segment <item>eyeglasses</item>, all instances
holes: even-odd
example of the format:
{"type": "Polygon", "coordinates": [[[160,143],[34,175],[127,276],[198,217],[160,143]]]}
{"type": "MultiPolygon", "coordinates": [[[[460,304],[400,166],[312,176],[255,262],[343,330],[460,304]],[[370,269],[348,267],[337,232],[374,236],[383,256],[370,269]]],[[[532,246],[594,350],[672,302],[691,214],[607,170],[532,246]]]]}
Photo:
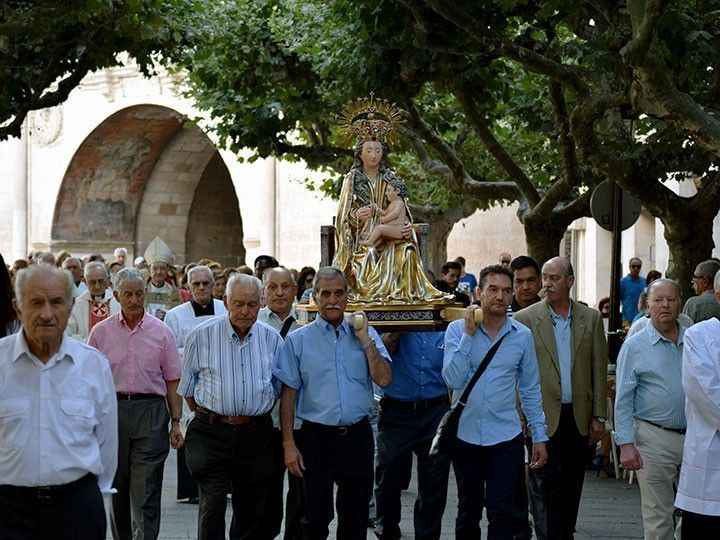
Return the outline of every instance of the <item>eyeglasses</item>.
{"type": "Polygon", "coordinates": [[[636,269],[640,269],[641,267],[641,265],[630,265],[630,268],[636,269]]]}
{"type": "Polygon", "coordinates": [[[211,282],[209,281],[202,281],[198,282],[193,282],[192,281],[191,286],[202,286],[200,285],[207,287],[209,286],[211,282]]]}

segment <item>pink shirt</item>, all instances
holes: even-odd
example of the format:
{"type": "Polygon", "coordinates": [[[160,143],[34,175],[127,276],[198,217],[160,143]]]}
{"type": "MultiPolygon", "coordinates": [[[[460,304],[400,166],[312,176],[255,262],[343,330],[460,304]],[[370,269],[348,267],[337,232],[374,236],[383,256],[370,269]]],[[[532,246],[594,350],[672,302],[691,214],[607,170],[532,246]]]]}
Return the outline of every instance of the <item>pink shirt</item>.
{"type": "Polygon", "coordinates": [[[102,352],[109,360],[117,393],[147,393],[165,396],[167,392],[166,381],[180,380],[182,370],[181,361],[174,337],[169,328],[159,319],[146,314],[133,330],[129,328],[121,311],[94,326],[89,338],[88,344],[102,352]]]}

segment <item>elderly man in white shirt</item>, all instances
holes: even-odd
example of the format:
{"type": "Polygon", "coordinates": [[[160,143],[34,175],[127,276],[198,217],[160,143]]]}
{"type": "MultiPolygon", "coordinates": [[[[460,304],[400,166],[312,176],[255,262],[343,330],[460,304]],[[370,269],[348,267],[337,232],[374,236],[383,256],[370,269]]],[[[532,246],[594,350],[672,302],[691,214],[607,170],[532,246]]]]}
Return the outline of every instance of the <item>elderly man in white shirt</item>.
{"type": "MultiPolygon", "coordinates": [[[[213,299],[212,294],[214,280],[212,271],[209,267],[200,265],[192,268],[188,271],[188,286],[192,295],[191,300],[173,308],[166,314],[164,322],[168,325],[176,339],[178,349],[182,357],[187,337],[196,327],[214,317],[226,315],[227,311],[222,301],[213,299]]],[[[198,489],[187,468],[184,449],[180,447],[177,451],[177,469],[178,479],[176,497],[178,501],[198,502],[198,489]]],[[[188,408],[184,406],[184,414],[188,408]]],[[[186,421],[188,416],[184,415],[186,421]]]]}
{"type": "MultiPolygon", "coordinates": [[[[675,505],[682,510],[681,532],[683,540],[714,537],[720,530],[720,436],[720,320],[713,318],[696,324],[686,332],[682,371],[682,380],[685,391],[687,428],[680,479],[675,505]]],[[[720,303],[720,270],[714,277],[714,288],[716,299],[720,303]]]]}
{"type": "Polygon", "coordinates": [[[98,261],[88,262],[84,270],[85,283],[89,289],[76,298],[67,325],[67,334],[86,343],[93,326],[120,311],[120,304],[114,299],[110,284],[108,270],[104,263],[98,261]]]}
{"type": "Polygon", "coordinates": [[[0,339],[0,484],[0,539],[35,540],[39,538],[71,538],[75,540],[103,540],[106,535],[106,519],[102,493],[110,493],[117,464],[118,437],[116,396],[109,363],[101,353],[64,334],[72,305],[75,286],[69,273],[47,265],[37,265],[23,271],[17,276],[15,308],[23,324],[20,333],[0,339]]]}

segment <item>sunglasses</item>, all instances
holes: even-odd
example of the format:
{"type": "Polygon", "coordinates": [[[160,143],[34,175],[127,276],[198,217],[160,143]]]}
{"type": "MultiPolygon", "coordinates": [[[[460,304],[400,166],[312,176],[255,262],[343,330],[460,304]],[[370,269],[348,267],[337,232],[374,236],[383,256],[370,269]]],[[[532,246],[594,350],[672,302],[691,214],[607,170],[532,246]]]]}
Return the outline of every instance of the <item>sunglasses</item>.
{"type": "Polygon", "coordinates": [[[630,268],[636,269],[640,269],[641,267],[641,265],[630,265],[630,268]]]}
{"type": "Polygon", "coordinates": [[[191,285],[194,286],[199,286],[201,285],[207,287],[209,286],[211,282],[209,281],[202,281],[198,282],[192,282],[191,285]]]}

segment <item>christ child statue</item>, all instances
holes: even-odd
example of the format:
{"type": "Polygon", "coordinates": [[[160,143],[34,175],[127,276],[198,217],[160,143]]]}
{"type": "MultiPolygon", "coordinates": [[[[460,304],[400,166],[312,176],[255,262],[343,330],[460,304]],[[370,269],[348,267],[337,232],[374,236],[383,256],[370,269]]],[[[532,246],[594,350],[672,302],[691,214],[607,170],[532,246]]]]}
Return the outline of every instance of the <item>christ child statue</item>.
{"type": "Polygon", "coordinates": [[[376,246],[384,240],[397,239],[403,238],[402,230],[405,225],[410,222],[405,201],[403,195],[403,191],[401,187],[388,184],[386,191],[386,197],[389,202],[388,206],[384,210],[373,204],[372,206],[379,216],[380,223],[374,226],[372,230],[366,234],[367,237],[361,240],[360,244],[368,246],[376,246]]]}

